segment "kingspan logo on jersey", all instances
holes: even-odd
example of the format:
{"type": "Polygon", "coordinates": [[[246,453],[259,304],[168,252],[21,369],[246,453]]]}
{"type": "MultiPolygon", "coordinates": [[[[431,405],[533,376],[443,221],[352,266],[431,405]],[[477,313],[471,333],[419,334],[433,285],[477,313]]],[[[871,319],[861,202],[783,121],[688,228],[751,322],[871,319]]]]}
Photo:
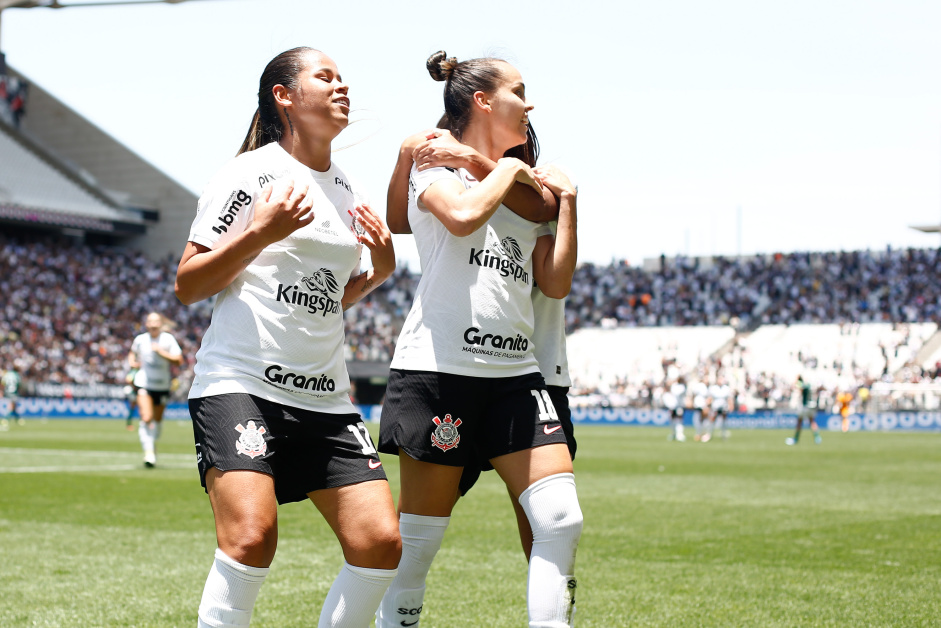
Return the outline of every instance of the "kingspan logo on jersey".
{"type": "Polygon", "coordinates": [[[265,378],[268,382],[283,387],[287,387],[299,390],[309,390],[317,392],[334,392],[336,384],[334,380],[329,378],[324,374],[318,375],[307,376],[289,371],[283,372],[285,369],[282,365],[272,364],[267,367],[264,373],[265,378]]]}
{"type": "Polygon", "coordinates": [[[217,218],[223,224],[213,226],[212,230],[220,235],[227,232],[227,227],[232,225],[241,208],[251,202],[252,197],[246,192],[242,190],[238,190],[231,194],[224,205],[224,210],[217,218]]]}
{"type": "Polygon", "coordinates": [[[468,264],[497,270],[504,277],[513,277],[514,280],[528,285],[530,281],[529,275],[523,267],[524,260],[520,245],[511,235],[500,240],[489,243],[485,249],[478,249],[471,247],[468,264]]]}
{"type": "Polygon", "coordinates": [[[305,307],[310,314],[320,313],[322,317],[331,314],[337,314],[341,312],[340,302],[331,295],[339,295],[340,290],[337,280],[329,269],[321,268],[307,277],[303,277],[301,281],[306,289],[300,288],[296,284],[292,285],[279,284],[276,300],[285,302],[305,307]]]}

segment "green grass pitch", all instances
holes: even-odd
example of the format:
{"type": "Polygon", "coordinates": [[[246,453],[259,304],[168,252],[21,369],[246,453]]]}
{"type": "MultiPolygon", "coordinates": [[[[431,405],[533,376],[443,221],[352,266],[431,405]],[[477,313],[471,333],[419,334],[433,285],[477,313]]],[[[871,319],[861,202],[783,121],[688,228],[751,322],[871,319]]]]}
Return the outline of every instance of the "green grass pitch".
{"type": "MultiPolygon", "coordinates": [[[[941,619],[941,434],[825,433],[822,445],[784,446],[784,431],[735,431],[729,441],[668,443],[666,429],[580,425],[576,478],[586,523],[578,554],[577,626],[931,626],[941,619]]],[[[136,432],[126,431],[123,421],[31,421],[0,434],[0,626],[118,626],[191,628],[215,545],[211,512],[195,472],[190,424],[182,421],[165,424],[157,469],[143,469],[136,432]]],[[[488,473],[458,506],[429,578],[422,627],[524,627],[526,566],[506,491],[494,473],[488,473]]],[[[337,542],[310,503],[281,508],[279,551],[255,608],[253,627],[315,626],[323,599],[342,562],[337,542]]],[[[384,456],[385,468],[397,487],[397,459],[384,456]]]]}

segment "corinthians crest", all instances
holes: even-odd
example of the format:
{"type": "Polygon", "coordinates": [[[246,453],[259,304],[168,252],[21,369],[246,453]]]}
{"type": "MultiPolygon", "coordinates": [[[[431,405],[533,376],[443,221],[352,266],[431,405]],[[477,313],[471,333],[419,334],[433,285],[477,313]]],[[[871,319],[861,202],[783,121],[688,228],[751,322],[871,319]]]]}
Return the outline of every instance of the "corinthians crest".
{"type": "Polygon", "coordinates": [[[440,449],[444,451],[457,447],[460,441],[460,435],[457,429],[462,423],[461,419],[452,420],[451,414],[446,414],[443,420],[436,416],[432,420],[437,426],[431,437],[432,444],[440,449]]]}
{"type": "Polygon", "coordinates": [[[239,424],[234,428],[241,433],[236,443],[236,448],[238,453],[246,455],[253,459],[266,453],[267,449],[267,445],[263,437],[267,429],[263,426],[256,428],[255,421],[249,420],[246,428],[239,424]]]}

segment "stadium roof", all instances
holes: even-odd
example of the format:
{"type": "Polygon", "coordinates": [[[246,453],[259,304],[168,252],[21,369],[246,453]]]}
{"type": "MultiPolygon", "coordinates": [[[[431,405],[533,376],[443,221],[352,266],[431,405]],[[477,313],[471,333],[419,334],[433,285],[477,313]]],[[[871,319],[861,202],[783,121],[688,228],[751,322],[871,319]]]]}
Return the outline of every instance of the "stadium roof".
{"type": "Polygon", "coordinates": [[[0,186],[0,221],[40,226],[76,228],[88,231],[119,234],[139,234],[145,232],[145,225],[140,213],[120,207],[94,186],[82,180],[80,174],[72,171],[53,156],[40,148],[12,127],[0,121],[0,186]]]}
{"type": "Polygon", "coordinates": [[[35,168],[43,168],[43,178],[62,184],[54,203],[47,195],[53,190],[45,191],[41,201],[47,207],[35,208],[37,189],[29,206],[24,201],[26,180],[25,173],[14,177],[14,186],[0,182],[0,204],[6,213],[0,212],[0,222],[25,224],[23,217],[36,226],[80,229],[87,232],[115,236],[125,245],[144,251],[153,259],[167,255],[178,257],[181,253],[195,213],[197,199],[196,195],[33,81],[7,66],[7,75],[26,83],[28,87],[25,110],[15,129],[8,123],[1,129],[0,170],[7,171],[7,165],[17,163],[25,152],[35,168]],[[81,219],[80,223],[67,224],[62,221],[81,219]]]}

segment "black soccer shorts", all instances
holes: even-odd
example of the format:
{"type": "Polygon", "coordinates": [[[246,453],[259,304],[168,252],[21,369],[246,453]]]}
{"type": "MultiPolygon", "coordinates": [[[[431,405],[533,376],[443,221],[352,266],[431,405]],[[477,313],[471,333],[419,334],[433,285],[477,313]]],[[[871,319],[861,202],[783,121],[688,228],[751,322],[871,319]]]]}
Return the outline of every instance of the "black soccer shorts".
{"type": "MultiPolygon", "coordinates": [[[[571,458],[575,459],[577,444],[574,434],[574,429],[568,397],[568,387],[554,386],[547,385],[548,392],[562,425],[562,430],[565,435],[571,458]]],[[[466,494],[478,480],[482,472],[494,470],[488,459],[481,458],[478,465],[469,465],[464,468],[459,484],[459,491],[462,496],[466,494]]]]}
{"type": "Polygon", "coordinates": [[[202,487],[206,487],[206,472],[214,467],[222,471],[251,470],[271,475],[274,479],[277,500],[280,504],[305,500],[309,492],[374,480],[385,480],[386,476],[370,436],[359,414],[330,414],[287,406],[248,394],[234,393],[189,400],[189,406],[194,428],[197,461],[202,487]]]}
{"type": "Polygon", "coordinates": [[[451,466],[477,465],[481,457],[487,459],[552,443],[566,443],[566,436],[541,374],[535,373],[520,376],[497,378],[470,377],[436,372],[391,370],[380,425],[380,452],[398,454],[399,447],[416,460],[451,466]]]}

